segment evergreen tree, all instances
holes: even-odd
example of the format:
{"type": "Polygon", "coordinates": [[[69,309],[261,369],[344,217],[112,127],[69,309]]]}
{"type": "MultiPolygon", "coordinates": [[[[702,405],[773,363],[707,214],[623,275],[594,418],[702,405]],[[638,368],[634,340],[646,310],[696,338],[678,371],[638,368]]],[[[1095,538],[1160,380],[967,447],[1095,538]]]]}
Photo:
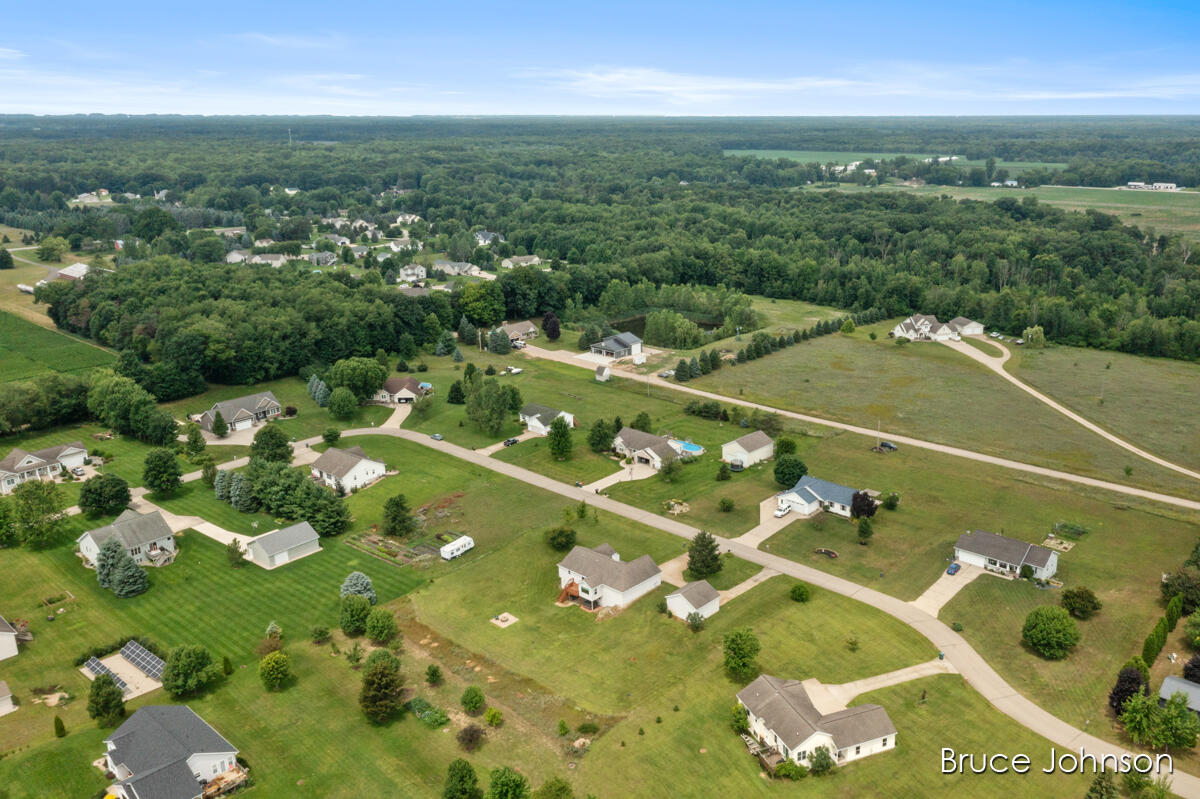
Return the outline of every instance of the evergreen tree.
{"type": "Polygon", "coordinates": [[[447,404],[465,405],[466,399],[462,380],[457,380],[452,383],[447,395],[447,404]]]}
{"type": "Polygon", "coordinates": [[[384,506],[384,520],[383,531],[385,535],[400,537],[407,536],[413,533],[418,529],[419,521],[412,513],[406,498],[403,494],[397,494],[385,501],[384,506]]]}
{"type": "Polygon", "coordinates": [[[688,365],[690,376],[692,378],[699,378],[702,374],[697,357],[693,356],[688,365]]]}
{"type": "Polygon", "coordinates": [[[214,494],[217,500],[224,502],[229,500],[232,473],[226,470],[219,470],[216,475],[213,485],[214,494]]]}
{"type": "Polygon", "coordinates": [[[315,400],[315,390],[316,386],[320,381],[315,372],[310,375],[306,385],[306,389],[310,397],[315,400]]]}
{"type": "Polygon", "coordinates": [[[233,472],[230,482],[228,500],[230,505],[236,510],[243,512],[249,512],[253,505],[253,500],[251,487],[244,473],[240,472],[233,472]]]}
{"type": "Polygon", "coordinates": [[[1096,775],[1083,799],[1119,799],[1120,793],[1114,782],[1111,771],[1102,771],[1096,775]]]}
{"type": "Polygon", "coordinates": [[[458,340],[459,344],[474,347],[478,347],[478,331],[476,327],[470,323],[465,314],[461,316],[458,328],[458,340]]]}
{"type": "Polygon", "coordinates": [[[653,433],[653,422],[648,412],[642,411],[634,419],[630,426],[634,429],[648,433],[653,433]]]}
{"type": "Polygon", "coordinates": [[[212,425],[212,433],[219,438],[223,438],[228,434],[229,430],[228,425],[220,411],[218,410],[215,415],[212,425]]]}
{"type": "Polygon", "coordinates": [[[453,334],[448,330],[442,332],[438,338],[435,348],[434,354],[437,356],[446,356],[451,354],[454,350],[456,346],[455,340],[453,334]]]}
{"type": "Polygon", "coordinates": [[[205,451],[207,445],[199,425],[193,422],[188,424],[187,437],[185,446],[185,450],[189,458],[194,458],[205,451]]]}
{"type": "Polygon", "coordinates": [[[465,359],[460,349],[456,346],[453,351],[452,358],[453,362],[460,363],[464,361],[465,359]]]}
{"type": "Polygon", "coordinates": [[[293,454],[289,441],[289,437],[277,424],[269,423],[260,427],[254,436],[250,449],[250,457],[290,464],[293,454]]]}
{"type": "Polygon", "coordinates": [[[675,369],[675,377],[678,382],[687,382],[691,377],[691,371],[690,364],[685,359],[680,359],[675,369]]]}
{"type": "Polygon", "coordinates": [[[313,400],[321,407],[327,407],[330,396],[332,392],[328,385],[323,382],[325,381],[318,380],[314,392],[313,400]]]}
{"type": "Polygon", "coordinates": [[[722,364],[722,360],[720,354],[716,349],[709,350],[709,365],[711,371],[716,371],[720,369],[722,364]]]}
{"type": "Polygon", "coordinates": [[[90,688],[87,706],[87,711],[90,718],[97,720],[101,727],[108,727],[115,726],[121,718],[125,717],[126,710],[122,692],[111,675],[105,673],[99,675],[93,680],[90,688]]]}
{"type": "Polygon", "coordinates": [[[99,549],[95,564],[97,579],[100,586],[104,588],[112,588],[112,579],[116,565],[120,562],[124,547],[118,538],[112,537],[105,541],[99,549]]]}
{"type": "Polygon", "coordinates": [[[703,351],[699,354],[698,363],[700,375],[706,375],[711,373],[712,369],[709,354],[710,351],[703,351]]]}
{"type": "Polygon", "coordinates": [[[688,550],[688,570],[694,579],[703,579],[719,573],[723,566],[719,552],[719,548],[713,536],[705,531],[701,531],[693,538],[688,550]]]}
{"type": "Polygon", "coordinates": [[[360,707],[364,713],[372,722],[379,723],[385,722],[399,711],[402,705],[401,695],[403,681],[398,669],[385,660],[377,659],[373,662],[369,659],[363,677],[359,700],[360,707]]]}
{"type": "Polygon", "coordinates": [[[573,444],[570,427],[562,416],[558,416],[551,423],[547,439],[547,443],[550,454],[557,460],[567,460],[571,455],[573,444]]]}
{"type": "Polygon", "coordinates": [[[112,589],[115,595],[120,598],[129,598],[145,592],[149,587],[149,580],[145,571],[140,567],[129,554],[122,549],[121,555],[113,569],[110,580],[112,589]]]}
{"type": "Polygon", "coordinates": [[[587,438],[588,446],[593,452],[600,453],[608,451],[611,447],[615,433],[608,423],[603,419],[597,419],[593,424],[589,431],[587,438]]]}
{"type": "Polygon", "coordinates": [[[460,758],[449,763],[448,771],[442,794],[443,799],[483,799],[483,792],[478,784],[478,780],[475,770],[467,760],[460,758]]]}
{"type": "Polygon", "coordinates": [[[512,349],[511,342],[507,334],[501,328],[496,328],[491,331],[488,336],[488,349],[492,354],[504,355],[508,354],[512,349]]]}
{"type": "Polygon", "coordinates": [[[349,574],[341,586],[340,595],[344,597],[351,595],[359,595],[365,597],[371,606],[377,602],[377,596],[369,577],[362,572],[354,571],[349,574]]]}
{"type": "Polygon", "coordinates": [[[56,715],[54,718],[54,733],[56,738],[61,738],[65,737],[67,733],[65,725],[60,716],[56,715]]]}

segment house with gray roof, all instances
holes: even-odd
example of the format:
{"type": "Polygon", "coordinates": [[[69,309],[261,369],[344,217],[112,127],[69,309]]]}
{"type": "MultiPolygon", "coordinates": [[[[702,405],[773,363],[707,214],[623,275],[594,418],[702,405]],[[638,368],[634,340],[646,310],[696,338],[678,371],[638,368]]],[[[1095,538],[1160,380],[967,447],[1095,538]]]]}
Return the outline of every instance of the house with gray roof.
{"type": "Polygon", "coordinates": [[[14,449],[0,461],[0,495],[8,495],[19,485],[29,480],[54,479],[62,475],[66,471],[82,466],[87,456],[86,448],[80,440],[66,444],[58,445],[31,452],[18,448],[14,449]]]}
{"type": "Polygon", "coordinates": [[[805,475],[791,488],[777,494],[777,507],[781,510],[785,508],[805,516],[812,515],[822,510],[850,519],[852,499],[857,490],[849,487],[805,475]]]}
{"type": "Polygon", "coordinates": [[[183,705],[141,707],[106,739],[105,765],[118,779],[113,787],[119,799],[198,799],[203,796],[205,784],[239,768],[236,761],[238,750],[188,707],[183,705]]]}
{"type": "Polygon", "coordinates": [[[860,758],[894,749],[897,730],[883,707],[873,704],[861,705],[827,714],[820,712],[814,705],[801,681],[784,679],[763,674],[736,694],[738,703],[746,708],[751,732],[761,743],[774,750],[783,758],[807,766],[818,748],[826,748],[838,766],[860,758]]]}
{"type": "Polygon", "coordinates": [[[211,432],[218,411],[226,423],[230,432],[247,429],[278,417],[282,409],[280,404],[271,391],[264,391],[230,400],[215,403],[212,408],[197,417],[195,421],[206,431],[211,432]]]}
{"type": "Polygon", "coordinates": [[[1176,693],[1183,693],[1187,700],[1187,708],[1200,715],[1200,684],[1174,675],[1165,677],[1158,693],[1160,707],[1176,693]]]}
{"type": "Polygon", "coordinates": [[[719,610],[720,600],[720,594],[704,579],[687,584],[666,596],[666,601],[669,612],[676,617],[685,621],[691,613],[697,613],[703,618],[707,619],[719,610]]]}
{"type": "Polygon", "coordinates": [[[1048,579],[1055,574],[1057,567],[1057,553],[1042,546],[981,530],[977,530],[961,535],[955,545],[955,560],[1001,574],[1019,574],[1023,566],[1030,566],[1036,579],[1048,579]]]}
{"type": "Polygon", "coordinates": [[[642,340],[634,334],[625,332],[606,337],[601,341],[591,345],[590,353],[616,358],[640,355],[642,351],[642,340]]]}
{"type": "Polygon", "coordinates": [[[500,243],[504,243],[505,239],[501,234],[485,230],[481,230],[473,233],[478,246],[487,246],[496,241],[500,243]]]}
{"type": "Polygon", "coordinates": [[[510,269],[525,266],[536,266],[541,264],[542,260],[536,255],[527,255],[523,256],[514,256],[501,260],[501,268],[510,269]]]}
{"type": "Polygon", "coordinates": [[[570,427],[574,428],[576,423],[573,414],[553,408],[535,403],[528,403],[519,411],[519,421],[525,425],[527,430],[537,435],[543,436],[548,434],[551,425],[555,418],[562,417],[570,427]]]}
{"type": "Polygon", "coordinates": [[[394,376],[388,378],[374,397],[375,401],[396,404],[410,403],[432,392],[433,388],[431,384],[420,381],[410,376],[402,377],[394,376]]]}
{"type": "Polygon", "coordinates": [[[435,260],[432,269],[443,273],[448,276],[467,276],[478,275],[481,271],[479,267],[473,264],[466,262],[454,262],[442,260],[435,260]]]}
{"type": "Polygon", "coordinates": [[[304,521],[293,525],[260,535],[250,541],[246,548],[247,559],[260,566],[269,570],[314,553],[320,551],[319,536],[308,521],[304,521]]]}
{"type": "Polygon", "coordinates": [[[722,445],[722,460],[727,463],[748,467],[773,457],[774,449],[774,442],[764,431],[755,431],[722,445]]]}
{"type": "Polygon", "coordinates": [[[538,337],[540,331],[531,321],[525,320],[520,322],[506,323],[500,325],[501,330],[509,337],[510,341],[524,341],[538,337]]]}
{"type": "Polygon", "coordinates": [[[385,476],[386,468],[384,462],[368,457],[359,445],[347,449],[329,448],[316,459],[310,466],[312,478],[332,488],[347,491],[354,491],[364,487],[385,476]]]}
{"type": "Polygon", "coordinates": [[[111,524],[85,532],[75,540],[86,564],[94,564],[101,547],[110,539],[117,539],[134,560],[140,564],[159,566],[165,565],[173,561],[176,551],[173,533],[159,510],[143,514],[131,509],[126,509],[111,524]]]}
{"type": "Polygon", "coordinates": [[[980,335],[985,331],[982,324],[960,316],[946,323],[940,322],[934,315],[914,314],[895,326],[889,334],[895,338],[904,338],[914,341],[939,341],[958,340],[964,335],[980,335]]]}
{"type": "Polygon", "coordinates": [[[661,570],[647,554],[632,561],[622,561],[618,553],[609,545],[603,544],[593,549],[576,545],[558,565],[560,588],[559,603],[576,602],[585,609],[592,610],[604,607],[624,607],[661,585],[661,570]]]}
{"type": "Polygon", "coordinates": [[[624,426],[613,439],[613,448],[618,454],[631,459],[636,463],[648,464],[656,470],[661,469],[663,464],[677,457],[677,453],[667,438],[624,426]]]}

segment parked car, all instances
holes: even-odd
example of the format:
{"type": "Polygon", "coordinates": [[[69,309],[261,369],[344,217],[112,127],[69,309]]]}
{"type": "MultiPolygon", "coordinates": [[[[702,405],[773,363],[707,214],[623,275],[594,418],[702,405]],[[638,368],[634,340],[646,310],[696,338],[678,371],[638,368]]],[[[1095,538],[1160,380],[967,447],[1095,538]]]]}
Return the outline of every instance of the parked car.
{"type": "Polygon", "coordinates": [[[523,349],[526,345],[524,341],[520,340],[511,340],[511,346],[515,349],[523,349]]]}
{"type": "Polygon", "coordinates": [[[71,473],[76,476],[82,476],[85,474],[85,470],[81,467],[75,467],[71,469],[71,473]]]}
{"type": "Polygon", "coordinates": [[[663,379],[667,379],[673,377],[675,373],[675,370],[665,370],[665,371],[658,373],[658,377],[663,379]]]}
{"type": "Polygon", "coordinates": [[[961,570],[961,565],[958,563],[952,563],[948,568],[946,572],[947,574],[952,576],[957,574],[961,570]]]}
{"type": "Polygon", "coordinates": [[[1015,340],[1015,344],[1019,345],[1023,345],[1026,341],[1022,338],[1020,338],[1015,340]]]}
{"type": "Polygon", "coordinates": [[[774,515],[777,519],[787,515],[791,509],[791,505],[779,507],[774,511],[774,515]]]}
{"type": "Polygon", "coordinates": [[[430,435],[433,440],[441,441],[445,438],[444,437],[443,435],[439,433],[435,433],[430,435]]]}
{"type": "Polygon", "coordinates": [[[879,446],[883,449],[894,452],[898,450],[898,446],[893,443],[889,441],[881,441],[879,446]]]}
{"type": "Polygon", "coordinates": [[[519,439],[514,437],[507,439],[503,442],[503,447],[509,447],[518,443],[519,439]]]}

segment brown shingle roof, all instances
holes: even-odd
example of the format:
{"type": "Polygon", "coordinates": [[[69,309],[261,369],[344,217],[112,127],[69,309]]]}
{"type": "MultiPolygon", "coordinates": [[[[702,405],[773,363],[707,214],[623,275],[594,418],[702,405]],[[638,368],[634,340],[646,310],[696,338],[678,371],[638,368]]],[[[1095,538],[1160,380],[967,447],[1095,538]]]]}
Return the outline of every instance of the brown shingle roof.
{"type": "Polygon", "coordinates": [[[752,452],[758,449],[773,444],[772,439],[764,432],[760,430],[748,434],[741,437],[730,443],[736,444],[740,446],[748,452],[752,452]]]}
{"type": "Polygon", "coordinates": [[[624,591],[635,586],[660,573],[660,569],[647,554],[629,562],[613,560],[611,554],[607,554],[580,546],[575,546],[559,564],[568,570],[582,575],[589,585],[596,587],[602,585],[617,591],[624,591]]]}
{"type": "Polygon", "coordinates": [[[858,706],[824,716],[814,707],[801,682],[797,680],[785,680],[767,675],[761,675],[736,695],[752,714],[759,718],[790,750],[800,746],[816,732],[831,734],[838,749],[863,743],[888,735],[895,735],[896,729],[882,706],[871,704],[858,706]]]}
{"type": "Polygon", "coordinates": [[[343,478],[359,463],[364,460],[376,460],[366,455],[359,445],[346,449],[331,448],[322,453],[312,465],[314,469],[333,475],[339,479],[343,478]]]}

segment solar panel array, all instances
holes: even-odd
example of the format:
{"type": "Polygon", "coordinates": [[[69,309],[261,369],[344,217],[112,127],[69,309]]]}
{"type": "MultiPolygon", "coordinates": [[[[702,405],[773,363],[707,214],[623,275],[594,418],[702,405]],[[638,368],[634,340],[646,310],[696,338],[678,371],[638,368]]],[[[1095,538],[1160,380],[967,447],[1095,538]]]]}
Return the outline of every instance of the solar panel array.
{"type": "Polygon", "coordinates": [[[92,657],[85,663],[85,667],[95,675],[99,676],[103,674],[107,674],[111,676],[119,689],[124,693],[128,688],[127,684],[118,676],[96,658],[92,657]]]}
{"type": "Polygon", "coordinates": [[[165,663],[162,659],[155,655],[135,640],[130,640],[120,651],[120,655],[126,660],[149,677],[155,680],[160,680],[165,663]]]}

